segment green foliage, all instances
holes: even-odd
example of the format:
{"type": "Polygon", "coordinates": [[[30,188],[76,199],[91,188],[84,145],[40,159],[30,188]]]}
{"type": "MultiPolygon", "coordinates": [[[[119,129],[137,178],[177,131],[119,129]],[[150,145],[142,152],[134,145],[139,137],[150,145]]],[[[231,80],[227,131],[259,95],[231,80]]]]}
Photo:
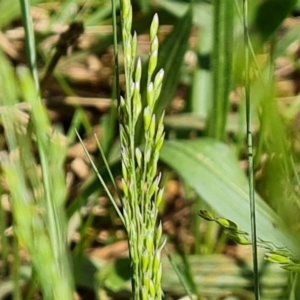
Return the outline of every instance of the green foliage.
{"type": "MultiPolygon", "coordinates": [[[[243,231],[251,233],[250,224],[248,189],[248,185],[246,177],[238,165],[237,160],[229,147],[222,143],[212,139],[198,139],[200,140],[189,141],[185,140],[179,141],[166,141],[162,149],[161,155],[161,159],[180,174],[185,181],[189,183],[207,204],[214,209],[217,214],[233,221],[243,231]]],[[[270,241],[279,247],[285,246],[289,249],[297,256],[299,252],[297,238],[292,233],[288,233],[287,229],[282,221],[258,195],[256,195],[256,216],[258,237],[264,240],[270,241]]]]}
{"type": "MultiPolygon", "coordinates": [[[[140,297],[160,299],[162,295],[160,283],[162,268],[160,257],[162,226],[156,224],[160,203],[164,201],[157,168],[159,158],[197,193],[197,206],[204,206],[200,213],[203,218],[223,227],[228,236],[242,244],[251,243],[251,234],[247,177],[240,167],[240,159],[245,156],[244,104],[238,103],[237,113],[230,110],[230,96],[244,85],[244,52],[241,13],[242,1],[179,1],[171,0],[151,1],[133,0],[134,14],[126,1],[114,2],[117,12],[121,11],[122,29],[119,33],[123,38],[126,86],[119,108],[114,107],[100,119],[102,135],[99,139],[107,160],[100,158],[92,162],[98,178],[88,178],[76,196],[65,210],[67,191],[64,166],[67,148],[76,138],[73,127],[91,130],[85,109],[77,108],[69,129],[68,139],[58,130],[52,128],[38,93],[38,72],[43,73],[39,65],[48,63],[53,55],[42,45],[49,37],[53,26],[78,21],[83,22],[88,34],[94,33],[94,43],[88,48],[76,50],[74,54],[65,58],[55,69],[54,76],[63,91],[68,95],[76,96],[76,92],[61,70],[72,62],[82,63],[89,54],[99,56],[112,45],[112,34],[101,30],[111,23],[112,5],[110,0],[88,1],[62,1],[58,9],[50,8],[48,29],[37,33],[34,41],[28,5],[23,9],[7,0],[1,0],[0,5],[0,28],[4,32],[20,22],[21,13],[26,31],[26,42],[31,76],[26,68],[13,69],[1,53],[1,119],[9,156],[1,156],[1,171],[8,190],[0,193],[8,196],[12,205],[14,236],[12,244],[4,233],[6,212],[1,209],[1,253],[7,275],[13,275],[15,287],[14,298],[22,298],[19,283],[23,275],[33,290],[40,289],[45,299],[72,299],[74,288],[72,269],[69,262],[66,232],[70,220],[77,216],[88,200],[105,191],[110,196],[118,217],[124,224],[129,235],[133,289],[136,299],[140,297]],[[185,114],[167,116],[170,133],[166,140],[163,132],[164,110],[169,107],[178,89],[178,83],[187,87],[185,114]],[[151,42],[148,67],[141,59],[136,59],[138,35],[150,31],[151,42]],[[126,207],[122,212],[105,184],[121,174],[123,178],[121,203],[126,207]],[[158,19],[150,25],[153,15],[158,10],[161,22],[171,28],[158,50],[158,19]],[[21,249],[26,249],[30,257],[30,266],[25,270],[20,259],[9,262],[7,256],[12,252],[16,257],[21,249]],[[203,137],[192,140],[168,140],[169,137],[178,137],[183,133],[208,135],[217,139],[203,137]],[[185,67],[187,49],[191,51],[198,61],[187,72],[185,67]],[[116,123],[117,112],[122,123],[120,127],[121,156],[116,123]],[[189,45],[191,32],[196,41],[192,50],[189,45]],[[137,34],[132,34],[131,28],[137,28],[137,34]],[[40,59],[36,64],[35,52],[40,59]]],[[[299,210],[298,148],[294,146],[298,137],[290,132],[298,131],[291,124],[299,112],[299,101],[295,100],[288,110],[279,111],[275,94],[274,63],[277,58],[285,56],[298,68],[298,57],[288,57],[287,50],[298,38],[299,26],[290,29],[277,40],[278,29],[296,5],[296,0],[267,0],[263,1],[251,1],[249,11],[251,50],[250,65],[251,119],[260,132],[254,132],[254,155],[255,171],[263,175],[256,179],[256,204],[258,243],[266,252],[265,258],[292,272],[299,272],[299,239],[297,233],[299,210]],[[261,63],[261,56],[271,58],[261,63]]],[[[97,277],[96,289],[121,289],[129,275],[117,277],[116,267],[97,277]]],[[[80,228],[82,238],[75,251],[80,258],[87,238],[83,233],[90,223],[82,218],[80,228]]],[[[94,289],[93,280],[97,267],[100,273],[104,267],[100,264],[89,269],[85,284],[94,289]]],[[[52,7],[50,1],[30,1],[31,6],[52,7]]],[[[80,262],[75,261],[76,279],[81,280],[80,262]]],[[[205,238],[199,240],[207,243],[214,238],[207,229],[205,238]]],[[[119,100],[119,92],[116,87],[111,98],[119,100]]],[[[180,274],[185,279],[192,274],[180,274]]]]}
{"type": "Polygon", "coordinates": [[[33,269],[44,295],[45,299],[52,299],[57,298],[69,300],[73,298],[73,282],[67,249],[65,216],[63,207],[66,195],[65,179],[62,171],[65,155],[65,149],[64,140],[58,131],[49,132],[49,122],[28,70],[24,68],[18,68],[18,78],[13,75],[11,67],[1,53],[1,69],[0,78],[2,94],[1,99],[2,107],[1,120],[4,130],[9,151],[9,156],[2,160],[3,171],[10,193],[10,198],[14,219],[14,231],[16,238],[15,242],[28,251],[33,265],[33,269]],[[17,101],[20,95],[26,103],[26,107],[30,112],[31,128],[28,127],[28,116],[19,109],[17,101]],[[32,151],[34,145],[38,150],[38,163],[32,151]],[[20,90],[16,90],[17,80],[20,84],[20,90]],[[39,173],[39,162],[42,174],[39,173]],[[33,135],[37,141],[32,140],[33,135]]]}

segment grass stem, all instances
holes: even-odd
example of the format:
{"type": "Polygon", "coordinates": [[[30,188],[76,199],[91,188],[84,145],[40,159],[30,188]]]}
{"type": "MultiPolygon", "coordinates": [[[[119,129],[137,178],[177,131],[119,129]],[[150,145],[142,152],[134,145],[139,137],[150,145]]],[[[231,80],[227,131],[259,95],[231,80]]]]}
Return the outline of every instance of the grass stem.
{"type": "Polygon", "coordinates": [[[20,0],[20,3],[24,26],[25,33],[25,37],[26,53],[29,65],[29,67],[33,77],[35,85],[37,91],[39,91],[39,82],[37,66],[36,57],[36,53],[35,40],[33,26],[31,17],[30,12],[30,4],[28,0],[20,0]]]}
{"type": "Polygon", "coordinates": [[[247,138],[248,160],[248,167],[249,187],[250,209],[251,225],[252,243],[253,261],[254,283],[254,287],[255,299],[258,300],[260,299],[259,284],[258,260],[257,247],[256,227],[255,208],[254,178],[253,171],[253,158],[252,141],[251,124],[250,101],[250,80],[249,73],[250,75],[249,55],[250,43],[248,31],[248,0],[243,0],[243,19],[245,51],[245,87],[246,109],[246,124],[247,138]]]}

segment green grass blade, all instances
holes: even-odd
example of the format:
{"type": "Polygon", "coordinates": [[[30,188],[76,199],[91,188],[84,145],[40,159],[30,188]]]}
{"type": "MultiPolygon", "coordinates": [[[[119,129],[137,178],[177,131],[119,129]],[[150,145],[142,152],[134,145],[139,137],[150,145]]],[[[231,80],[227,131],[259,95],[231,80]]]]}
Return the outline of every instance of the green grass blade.
{"type": "Polygon", "coordinates": [[[63,212],[66,193],[65,180],[63,171],[63,165],[66,153],[66,147],[64,139],[60,134],[54,131],[49,133],[50,125],[45,110],[41,103],[40,99],[37,94],[30,76],[26,69],[20,67],[19,72],[20,81],[23,96],[31,106],[31,115],[34,131],[37,141],[37,145],[42,172],[42,179],[44,194],[41,204],[45,207],[46,211],[45,218],[47,230],[49,234],[49,240],[54,261],[57,267],[57,272],[59,272],[57,276],[61,282],[57,282],[54,292],[55,296],[61,288],[59,285],[64,286],[64,292],[60,291],[62,299],[69,299],[72,297],[73,285],[74,285],[66,249],[66,228],[64,212],[63,212]]]}
{"type": "Polygon", "coordinates": [[[42,106],[29,71],[24,68],[17,69],[19,77],[17,81],[11,67],[2,55],[0,58],[1,62],[0,81],[2,90],[1,99],[2,106],[1,119],[4,128],[6,140],[10,156],[2,158],[4,176],[11,196],[15,233],[18,240],[27,250],[30,255],[31,262],[37,274],[39,285],[45,299],[57,299],[70,300],[73,296],[73,284],[65,240],[65,229],[63,209],[65,197],[65,180],[62,165],[64,157],[60,141],[55,140],[55,134],[49,135],[49,122],[42,106]],[[28,102],[29,114],[32,122],[30,128],[27,127],[28,114],[20,110],[16,103],[21,97],[28,102]],[[36,139],[39,145],[38,153],[44,155],[39,157],[39,164],[32,149],[36,147],[36,139]],[[40,165],[42,169],[42,177],[38,170],[40,165]],[[35,139],[31,139],[33,134],[35,139]]]}
{"type": "Polygon", "coordinates": [[[193,299],[190,289],[189,285],[188,284],[188,280],[182,272],[176,263],[173,259],[171,255],[167,249],[165,247],[165,251],[167,255],[169,261],[172,267],[172,268],[178,277],[179,280],[182,286],[191,300],[193,299]]]}
{"type": "Polygon", "coordinates": [[[167,106],[173,98],[176,88],[179,76],[180,68],[182,64],[184,56],[187,50],[189,37],[192,26],[192,11],[191,6],[187,11],[183,17],[178,20],[172,32],[168,37],[166,41],[160,46],[160,53],[159,53],[157,70],[164,69],[165,73],[165,78],[163,82],[161,93],[155,109],[156,114],[160,116],[163,111],[167,106]]]}
{"type": "Polygon", "coordinates": [[[26,69],[20,67],[19,71],[19,75],[21,79],[21,86],[27,101],[31,104],[32,110],[32,120],[34,124],[36,131],[37,140],[37,144],[39,155],[41,162],[43,183],[45,191],[45,197],[47,212],[48,223],[50,232],[50,238],[53,242],[52,246],[52,250],[55,255],[58,259],[60,251],[63,249],[63,246],[59,244],[62,240],[58,217],[55,205],[52,200],[56,201],[60,200],[59,199],[51,197],[52,189],[49,169],[50,165],[48,162],[48,156],[50,157],[51,153],[49,150],[47,131],[49,130],[50,126],[49,120],[47,118],[46,113],[37,95],[36,91],[32,88],[30,78],[26,72],[26,69]]]}
{"type": "MultiPolygon", "coordinates": [[[[213,40],[213,21],[209,10],[207,8],[207,21],[196,25],[200,26],[197,38],[197,47],[196,52],[198,60],[197,68],[194,72],[193,77],[192,89],[191,102],[191,111],[201,117],[207,117],[211,106],[212,92],[213,92],[212,83],[212,74],[210,64],[210,58],[212,50],[213,40]]],[[[199,15],[196,9],[196,5],[195,4],[194,13],[195,15],[199,15]]]]}
{"type": "Polygon", "coordinates": [[[229,94],[231,90],[231,79],[233,44],[234,5],[234,1],[228,1],[218,0],[214,2],[214,42],[211,62],[212,64],[213,79],[212,90],[212,99],[207,127],[207,131],[209,136],[222,140],[225,138],[225,129],[228,111],[229,101],[229,94]]]}

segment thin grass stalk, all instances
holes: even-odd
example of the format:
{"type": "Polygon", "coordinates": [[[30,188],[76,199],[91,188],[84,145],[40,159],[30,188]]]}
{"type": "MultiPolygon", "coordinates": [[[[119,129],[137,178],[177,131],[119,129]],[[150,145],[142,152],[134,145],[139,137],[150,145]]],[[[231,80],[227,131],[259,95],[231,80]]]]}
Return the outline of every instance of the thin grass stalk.
{"type": "MultiPolygon", "coordinates": [[[[118,192],[117,184],[116,183],[114,179],[114,177],[109,166],[109,163],[106,158],[105,155],[103,148],[100,143],[98,138],[96,134],[94,134],[94,136],[96,140],[98,148],[100,152],[102,159],[103,157],[103,162],[108,173],[110,179],[113,185],[115,190],[118,192]]],[[[119,194],[118,193],[118,197],[121,198],[119,194]]]]}
{"type": "Polygon", "coordinates": [[[187,253],[187,250],[184,250],[181,254],[182,261],[184,265],[185,272],[186,278],[188,281],[189,285],[192,289],[194,294],[196,295],[197,299],[202,299],[201,294],[199,290],[198,286],[195,280],[195,278],[192,271],[192,267],[187,253]]]}
{"type": "Polygon", "coordinates": [[[255,207],[254,177],[253,172],[253,156],[252,143],[251,122],[250,99],[250,68],[249,64],[250,58],[249,56],[250,42],[248,26],[248,0],[243,0],[243,21],[244,33],[245,55],[245,89],[246,111],[246,126],[247,138],[248,160],[249,193],[250,203],[251,232],[252,240],[253,264],[254,278],[253,276],[254,283],[254,287],[255,299],[260,300],[259,281],[258,261],[257,244],[256,226],[255,207]]]}
{"type": "Polygon", "coordinates": [[[122,176],[123,199],[122,200],[125,225],[128,234],[132,281],[133,299],[162,299],[161,279],[162,275],[161,254],[163,245],[161,245],[162,227],[161,223],[157,226],[158,213],[164,190],[159,187],[162,174],[157,174],[157,165],[160,149],[164,141],[163,113],[157,122],[154,112],[156,102],[160,94],[164,72],[160,70],[157,74],[154,73],[157,66],[158,50],[158,40],[157,36],[158,26],[158,16],[155,15],[150,27],[150,50],[147,77],[146,103],[143,107],[141,92],[142,64],[140,58],[136,59],[137,35],[131,33],[132,21],[132,9],[130,0],[122,0],[121,5],[122,39],[124,56],[124,64],[126,83],[126,96],[120,98],[119,110],[122,176]],[[144,142],[143,153],[136,143],[138,119],[143,117],[144,142]]]}
{"type": "Polygon", "coordinates": [[[35,40],[33,26],[31,17],[30,12],[30,4],[28,0],[20,0],[21,11],[23,20],[23,24],[25,32],[25,42],[27,59],[29,64],[29,67],[31,71],[34,80],[35,86],[37,91],[39,91],[39,82],[37,66],[36,59],[36,55],[35,40]]]}
{"type": "Polygon", "coordinates": [[[166,248],[165,250],[166,254],[171,265],[173,270],[174,270],[180,282],[180,283],[184,289],[189,298],[192,300],[193,298],[191,290],[185,277],[181,270],[173,259],[172,255],[170,253],[166,248]]]}
{"type": "MultiPolygon", "coordinates": [[[[91,157],[80,136],[76,129],[75,131],[80,142],[83,146],[83,148],[90,162],[92,167],[96,174],[100,182],[103,187],[109,198],[109,199],[114,207],[115,211],[117,212],[118,216],[122,222],[123,223],[125,223],[125,221],[121,212],[109,189],[105,183],[105,181],[104,180],[91,157]]],[[[71,213],[70,215],[72,215],[71,213]]]]}

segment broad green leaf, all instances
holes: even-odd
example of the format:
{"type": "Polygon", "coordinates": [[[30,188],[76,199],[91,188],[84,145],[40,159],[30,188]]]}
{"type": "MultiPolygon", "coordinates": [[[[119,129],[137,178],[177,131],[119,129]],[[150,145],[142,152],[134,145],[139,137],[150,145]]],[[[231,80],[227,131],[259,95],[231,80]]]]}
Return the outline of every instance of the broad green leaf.
{"type": "MultiPolygon", "coordinates": [[[[214,210],[218,216],[221,216],[231,220],[243,231],[250,233],[251,229],[249,208],[248,183],[245,174],[240,168],[236,159],[230,148],[224,144],[212,139],[204,138],[205,139],[180,141],[166,141],[161,152],[161,160],[163,161],[178,173],[214,210]]],[[[257,234],[260,239],[271,242],[278,247],[287,247],[296,256],[299,252],[297,240],[291,233],[287,231],[282,221],[267,205],[257,194],[256,197],[256,208],[257,234]]]]}

